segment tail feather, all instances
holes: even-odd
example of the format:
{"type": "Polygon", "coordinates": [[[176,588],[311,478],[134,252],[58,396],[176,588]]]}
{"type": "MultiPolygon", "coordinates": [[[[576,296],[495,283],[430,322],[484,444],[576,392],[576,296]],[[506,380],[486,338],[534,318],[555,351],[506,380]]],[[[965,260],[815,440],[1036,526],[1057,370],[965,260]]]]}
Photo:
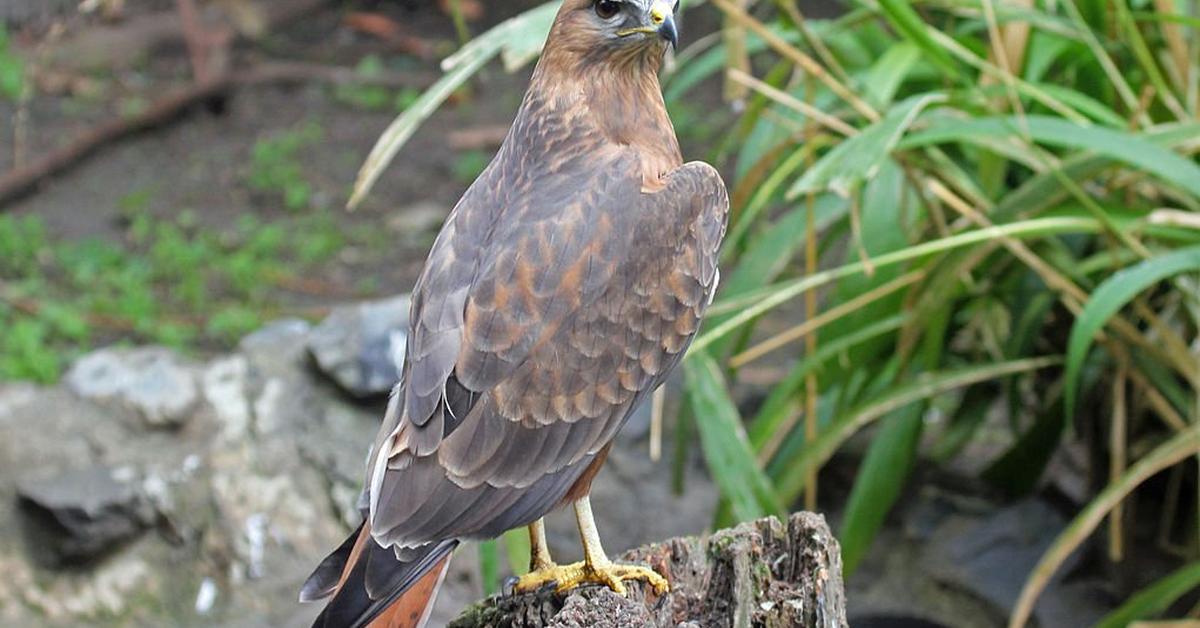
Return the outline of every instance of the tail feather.
{"type": "Polygon", "coordinates": [[[319,566],[302,593],[319,594],[328,589],[330,566],[342,565],[342,572],[331,592],[333,597],[314,624],[314,628],[418,628],[426,620],[457,541],[447,541],[408,552],[404,561],[398,560],[393,549],[382,547],[371,538],[369,527],[364,526],[319,566]]]}
{"type": "Polygon", "coordinates": [[[334,594],[340,584],[356,545],[363,539],[363,524],[352,534],[333,552],[322,561],[305,582],[300,593],[300,602],[304,603],[318,601],[334,594]]]}
{"type": "Polygon", "coordinates": [[[432,612],[437,594],[448,570],[451,555],[447,554],[405,592],[395,602],[370,624],[369,628],[421,628],[426,624],[432,612]]]}

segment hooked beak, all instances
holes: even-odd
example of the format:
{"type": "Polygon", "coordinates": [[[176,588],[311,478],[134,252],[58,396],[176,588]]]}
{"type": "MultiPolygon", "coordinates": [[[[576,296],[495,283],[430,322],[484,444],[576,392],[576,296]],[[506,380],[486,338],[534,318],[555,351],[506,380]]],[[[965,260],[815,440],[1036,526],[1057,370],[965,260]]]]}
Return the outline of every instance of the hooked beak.
{"type": "Polygon", "coordinates": [[[649,19],[653,27],[660,36],[671,44],[672,48],[677,48],[678,44],[679,36],[672,5],[668,1],[658,0],[652,4],[649,13],[649,19]]]}
{"type": "Polygon", "coordinates": [[[673,48],[677,47],[679,37],[674,14],[674,7],[679,5],[677,1],[674,5],[666,0],[655,0],[644,18],[644,26],[626,29],[618,32],[618,36],[625,37],[637,34],[658,36],[670,43],[673,48]]]}

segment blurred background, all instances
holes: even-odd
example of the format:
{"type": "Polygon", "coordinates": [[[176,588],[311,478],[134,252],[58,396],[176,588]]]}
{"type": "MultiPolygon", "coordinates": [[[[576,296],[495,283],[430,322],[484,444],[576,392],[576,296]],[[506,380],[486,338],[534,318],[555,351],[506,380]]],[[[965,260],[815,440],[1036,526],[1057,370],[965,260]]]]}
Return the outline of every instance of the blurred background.
{"type": "MultiPolygon", "coordinates": [[[[825,513],[843,545],[852,626],[1119,626],[1200,620],[1200,11],[1197,0],[684,0],[683,42],[662,80],[686,157],[716,163],[731,189],[733,213],[723,259],[724,282],[700,337],[659,405],[633,416],[595,490],[594,504],[610,551],[803,508],[825,513]]],[[[0,626],[303,626],[317,613],[293,601],[310,568],[353,527],[363,460],[403,353],[409,289],[444,217],[503,140],[557,4],[531,0],[0,0],[0,573],[0,626]]],[[[433,620],[441,626],[528,561],[523,533],[460,551],[433,620]]],[[[580,553],[566,514],[550,519],[552,548],[566,558],[580,553]]]]}

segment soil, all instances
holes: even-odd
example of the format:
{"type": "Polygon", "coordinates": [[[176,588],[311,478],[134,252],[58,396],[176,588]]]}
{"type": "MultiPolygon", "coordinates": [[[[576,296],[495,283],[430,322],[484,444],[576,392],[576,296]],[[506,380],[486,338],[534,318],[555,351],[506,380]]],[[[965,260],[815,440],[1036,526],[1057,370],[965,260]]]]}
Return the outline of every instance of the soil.
{"type": "MultiPolygon", "coordinates": [[[[338,99],[332,86],[320,81],[288,86],[268,84],[238,88],[223,102],[200,107],[171,124],[110,145],[27,196],[0,209],[16,215],[33,214],[44,220],[51,239],[70,240],[99,237],[117,241],[125,228],[125,199],[141,195],[150,214],[165,219],[189,209],[201,226],[228,229],[238,217],[249,214],[265,223],[289,214],[279,201],[254,192],[245,184],[255,142],[313,122],[321,127],[323,139],[299,159],[317,204],[330,208],[342,233],[387,227],[389,244],[344,251],[305,280],[312,284],[332,287],[326,295],[312,291],[280,296],[284,305],[309,306],[344,302],[348,296],[371,298],[409,290],[441,218],[430,219],[431,207],[445,216],[468,184],[456,170],[465,152],[494,151],[494,145],[471,151],[455,150],[445,142],[449,132],[508,125],[521,98],[529,69],[510,76],[496,66],[482,72],[465,94],[433,116],[400,153],[369,199],[354,213],[341,210],[360,164],[397,111],[362,109],[338,99]],[[352,286],[362,277],[372,277],[375,288],[349,295],[337,286],[352,286]]],[[[357,2],[333,5],[255,42],[236,47],[234,67],[246,68],[263,61],[300,61],[353,69],[367,56],[379,57],[393,74],[414,77],[422,88],[439,74],[438,60],[457,45],[452,20],[423,3],[357,2]],[[434,52],[424,58],[396,51],[390,44],[347,28],[344,17],[349,11],[371,11],[390,17],[408,34],[415,34],[434,52]]],[[[180,45],[159,52],[132,68],[69,76],[75,93],[48,94],[41,90],[28,104],[24,127],[27,160],[68,143],[80,133],[191,79],[186,50],[180,45]]],[[[52,21],[65,26],[64,40],[99,22],[99,18],[29,12],[41,18],[20,24],[14,38],[18,45],[35,47],[48,40],[47,27],[52,21]]],[[[17,107],[0,99],[0,173],[13,168],[17,107]]],[[[479,32],[536,4],[536,0],[485,4],[484,18],[471,24],[472,32],[479,32]]],[[[128,1],[126,19],[163,9],[163,1],[128,1]]]]}

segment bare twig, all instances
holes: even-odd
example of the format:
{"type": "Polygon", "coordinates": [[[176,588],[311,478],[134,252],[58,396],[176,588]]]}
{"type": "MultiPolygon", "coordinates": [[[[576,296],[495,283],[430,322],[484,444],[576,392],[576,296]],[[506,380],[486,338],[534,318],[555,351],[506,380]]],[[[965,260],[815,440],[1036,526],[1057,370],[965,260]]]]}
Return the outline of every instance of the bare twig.
{"type": "Polygon", "coordinates": [[[197,105],[228,93],[236,87],[276,83],[303,82],[318,80],[341,84],[364,83],[391,85],[410,85],[412,80],[393,75],[363,76],[352,69],[299,63],[281,62],[264,64],[251,71],[238,73],[227,73],[205,82],[179,89],[162,98],[137,115],[117,117],[88,130],[67,145],[25,165],[0,175],[0,211],[8,203],[30,193],[45,180],[66,171],[105,146],[128,137],[166,124],[178,118],[197,105]]]}

